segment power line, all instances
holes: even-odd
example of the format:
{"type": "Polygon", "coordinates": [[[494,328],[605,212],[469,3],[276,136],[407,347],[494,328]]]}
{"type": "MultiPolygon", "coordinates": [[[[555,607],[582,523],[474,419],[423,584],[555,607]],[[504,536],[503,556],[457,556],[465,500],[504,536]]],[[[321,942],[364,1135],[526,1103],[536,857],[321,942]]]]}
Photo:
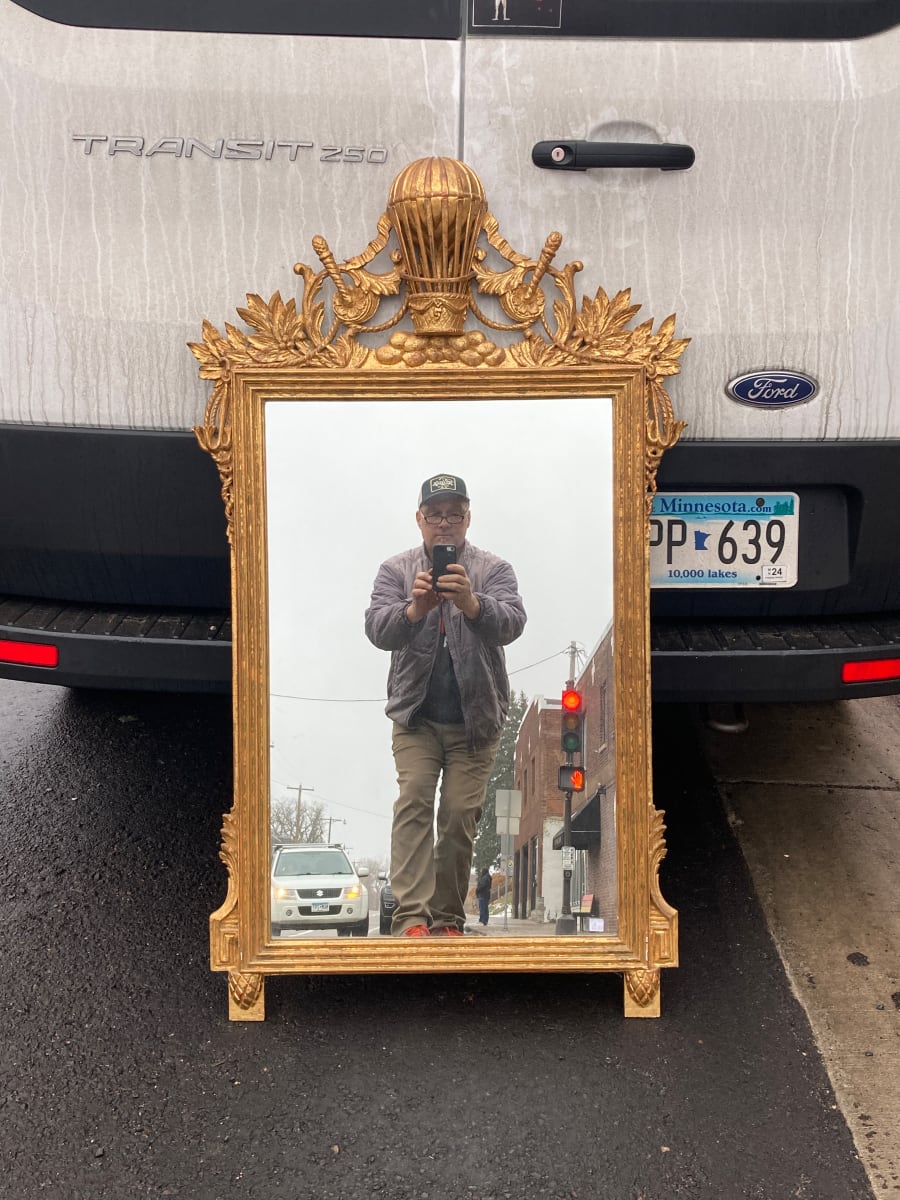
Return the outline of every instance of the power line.
{"type": "MultiPolygon", "coordinates": [[[[354,704],[359,703],[386,703],[387,697],[367,698],[323,697],[314,697],[272,692],[269,696],[276,698],[296,700],[305,702],[354,704]]],[[[531,664],[507,672],[511,676],[530,670],[563,655],[569,654],[570,650],[565,648],[531,664]]]]}
{"type": "Polygon", "coordinates": [[[568,647],[565,649],[554,653],[541,660],[531,664],[508,672],[509,675],[519,674],[532,668],[552,660],[553,659],[569,653],[568,647]]]}
{"type": "MultiPolygon", "coordinates": [[[[355,812],[376,817],[380,819],[391,819],[390,814],[379,813],[374,811],[355,807],[342,802],[335,801],[323,796],[317,792],[315,796],[315,802],[322,802],[335,805],[349,810],[355,812]]],[[[296,790],[296,785],[289,785],[284,781],[277,779],[272,779],[271,783],[276,784],[282,787],[296,790]]]]}
{"type": "Polygon", "coordinates": [[[364,698],[318,697],[300,696],[288,694],[270,693],[271,698],[280,698],[319,703],[329,702],[330,703],[386,703],[386,697],[372,698],[364,698]]]}
{"type": "Polygon", "coordinates": [[[373,811],[354,807],[343,802],[335,801],[326,797],[322,797],[327,803],[348,809],[348,810],[378,817],[382,819],[391,819],[391,814],[378,813],[373,811]]]}

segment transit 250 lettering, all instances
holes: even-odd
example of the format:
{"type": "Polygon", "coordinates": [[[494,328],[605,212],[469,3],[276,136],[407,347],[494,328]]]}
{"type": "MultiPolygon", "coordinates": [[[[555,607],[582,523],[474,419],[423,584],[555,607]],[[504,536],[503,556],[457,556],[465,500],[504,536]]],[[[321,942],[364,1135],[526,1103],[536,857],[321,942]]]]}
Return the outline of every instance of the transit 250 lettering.
{"type": "Polygon", "coordinates": [[[266,139],[220,138],[208,142],[192,137],[165,137],[150,141],[141,136],[76,134],[71,136],[74,142],[83,144],[84,155],[93,155],[97,146],[97,153],[109,156],[124,155],[147,158],[160,155],[178,158],[203,157],[216,160],[258,161],[285,160],[296,162],[301,152],[318,154],[318,161],[357,163],[378,165],[387,162],[388,152],[384,147],[317,145],[312,141],[301,139],[266,139]]]}

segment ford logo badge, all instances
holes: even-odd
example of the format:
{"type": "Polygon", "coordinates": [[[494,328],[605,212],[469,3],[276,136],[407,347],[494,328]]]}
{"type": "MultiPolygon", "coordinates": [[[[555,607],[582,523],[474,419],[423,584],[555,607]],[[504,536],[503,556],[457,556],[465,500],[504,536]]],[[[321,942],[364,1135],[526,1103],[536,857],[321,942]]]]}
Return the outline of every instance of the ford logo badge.
{"type": "Polygon", "coordinates": [[[762,408],[784,408],[809,401],[816,395],[818,388],[816,381],[807,375],[798,372],[788,371],[762,370],[746,374],[727,383],[725,392],[736,401],[762,408]]]}

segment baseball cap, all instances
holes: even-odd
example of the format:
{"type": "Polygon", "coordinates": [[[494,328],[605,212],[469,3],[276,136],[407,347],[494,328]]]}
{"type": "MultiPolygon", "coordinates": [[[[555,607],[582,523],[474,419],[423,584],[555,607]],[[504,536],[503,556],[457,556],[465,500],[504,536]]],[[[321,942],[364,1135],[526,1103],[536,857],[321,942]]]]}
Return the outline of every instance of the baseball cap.
{"type": "Polygon", "coordinates": [[[439,474],[426,479],[421,486],[418,503],[419,508],[432,501],[449,496],[456,496],[467,501],[468,497],[464,480],[457,476],[446,474],[439,474]]]}

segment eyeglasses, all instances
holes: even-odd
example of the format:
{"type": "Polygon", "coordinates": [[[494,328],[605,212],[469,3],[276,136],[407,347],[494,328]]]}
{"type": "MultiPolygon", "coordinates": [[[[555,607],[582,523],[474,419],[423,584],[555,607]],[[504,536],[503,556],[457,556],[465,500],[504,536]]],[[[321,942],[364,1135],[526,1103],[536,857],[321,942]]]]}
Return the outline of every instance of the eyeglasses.
{"type": "Polygon", "coordinates": [[[423,520],[429,525],[436,526],[444,522],[452,526],[462,523],[467,514],[457,512],[445,514],[427,513],[422,512],[423,520]]]}

